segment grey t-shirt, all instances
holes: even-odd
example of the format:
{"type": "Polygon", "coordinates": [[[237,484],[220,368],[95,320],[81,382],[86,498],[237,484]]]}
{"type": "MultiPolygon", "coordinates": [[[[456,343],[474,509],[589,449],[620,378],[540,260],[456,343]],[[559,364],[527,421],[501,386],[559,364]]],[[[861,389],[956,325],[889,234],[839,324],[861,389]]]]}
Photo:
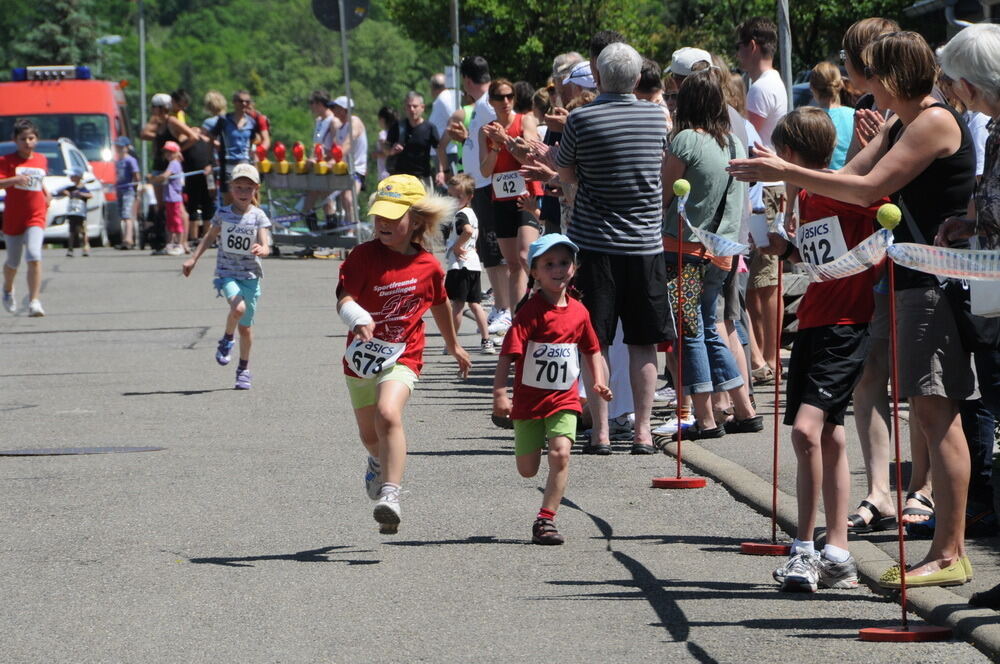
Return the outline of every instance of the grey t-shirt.
{"type": "Polygon", "coordinates": [[[242,279],[262,278],[262,267],[260,258],[249,253],[250,249],[257,239],[259,229],[271,227],[271,223],[263,211],[252,204],[245,213],[241,214],[233,210],[232,206],[225,206],[220,209],[212,220],[212,225],[220,229],[216,268],[216,277],[242,279]]]}

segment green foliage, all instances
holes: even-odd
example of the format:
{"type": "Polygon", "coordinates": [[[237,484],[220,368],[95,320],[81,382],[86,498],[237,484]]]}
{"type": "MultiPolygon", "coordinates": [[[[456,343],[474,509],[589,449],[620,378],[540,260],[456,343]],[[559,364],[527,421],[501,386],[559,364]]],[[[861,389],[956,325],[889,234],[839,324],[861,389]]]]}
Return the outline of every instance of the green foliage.
{"type": "Polygon", "coordinates": [[[89,63],[96,59],[98,30],[94,14],[93,0],[37,0],[29,9],[26,2],[19,8],[13,8],[14,14],[27,20],[23,23],[11,25],[22,29],[15,39],[3,41],[10,45],[8,57],[23,66],[30,65],[53,65],[89,63]]]}

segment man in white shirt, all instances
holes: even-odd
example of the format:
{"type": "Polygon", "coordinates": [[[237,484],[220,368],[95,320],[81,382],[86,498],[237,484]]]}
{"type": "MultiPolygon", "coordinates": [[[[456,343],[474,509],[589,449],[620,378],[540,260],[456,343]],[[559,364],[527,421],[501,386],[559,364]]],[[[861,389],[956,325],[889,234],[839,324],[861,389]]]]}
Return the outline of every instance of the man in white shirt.
{"type": "MultiPolygon", "coordinates": [[[[738,27],[737,59],[741,68],[749,75],[751,82],[747,95],[748,118],[760,136],[765,147],[773,150],[771,135],[774,128],[788,110],[787,92],[780,75],[772,66],[777,47],[777,27],[771,20],[763,17],[752,17],[738,27]]],[[[777,344],[780,328],[777,321],[778,311],[782,304],[782,296],[777,291],[778,259],[755,250],[751,256],[747,300],[747,306],[754,332],[754,338],[766,363],[752,369],[754,384],[763,385],[773,382],[775,371],[780,371],[777,344]]],[[[780,182],[764,182],[763,199],[768,223],[773,224],[782,200],[785,196],[785,185],[780,182]]]]}
{"type": "MultiPolygon", "coordinates": [[[[309,107],[315,118],[313,139],[311,144],[306,147],[306,159],[312,164],[314,160],[313,146],[320,143],[328,154],[332,147],[341,124],[328,106],[330,102],[329,94],[323,90],[314,90],[310,96],[309,107]]],[[[308,227],[315,230],[318,226],[315,208],[320,199],[325,199],[323,203],[325,213],[328,220],[334,216],[336,208],[335,199],[328,191],[307,191],[305,197],[303,210],[308,227]]]]}
{"type": "Polygon", "coordinates": [[[336,143],[341,147],[344,161],[350,164],[354,179],[352,189],[341,191],[342,201],[348,223],[355,223],[353,197],[359,194],[367,172],[367,163],[368,145],[365,125],[359,117],[353,113],[349,114],[349,110],[353,110],[353,101],[344,96],[340,96],[328,104],[336,120],[341,126],[336,135],[336,143]],[[350,132],[347,123],[348,117],[350,117],[350,132]]]}
{"type": "MultiPolygon", "coordinates": [[[[455,91],[446,87],[445,77],[443,73],[436,73],[430,79],[431,95],[434,99],[428,121],[437,127],[439,136],[445,136],[449,120],[456,109],[455,98],[455,91]]],[[[445,176],[446,178],[455,173],[454,165],[457,161],[457,144],[450,141],[446,151],[449,168],[445,176]]],[[[436,148],[431,153],[436,156],[436,148]]]]}

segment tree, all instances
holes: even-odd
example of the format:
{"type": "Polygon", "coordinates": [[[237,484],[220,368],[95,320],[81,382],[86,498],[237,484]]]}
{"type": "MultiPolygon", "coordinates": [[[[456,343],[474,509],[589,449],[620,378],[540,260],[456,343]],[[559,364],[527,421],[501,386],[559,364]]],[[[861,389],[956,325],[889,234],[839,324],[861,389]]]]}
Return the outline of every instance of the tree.
{"type": "Polygon", "coordinates": [[[94,17],[93,0],[37,0],[33,5],[27,22],[20,25],[28,29],[17,38],[12,47],[13,59],[21,65],[36,65],[93,64],[97,61],[99,28],[94,17]]]}
{"type": "MultiPolygon", "coordinates": [[[[648,37],[649,31],[641,26],[650,18],[655,18],[655,8],[660,5],[647,0],[565,0],[557,4],[544,0],[462,0],[461,5],[461,49],[463,53],[481,55],[486,58],[494,75],[527,80],[536,85],[542,85],[550,74],[552,58],[559,53],[572,50],[583,52],[591,35],[598,30],[607,29],[621,31],[640,52],[648,51],[652,44],[648,37]]],[[[386,8],[406,33],[421,43],[442,48],[451,44],[449,3],[438,0],[385,0],[386,8]]]]}

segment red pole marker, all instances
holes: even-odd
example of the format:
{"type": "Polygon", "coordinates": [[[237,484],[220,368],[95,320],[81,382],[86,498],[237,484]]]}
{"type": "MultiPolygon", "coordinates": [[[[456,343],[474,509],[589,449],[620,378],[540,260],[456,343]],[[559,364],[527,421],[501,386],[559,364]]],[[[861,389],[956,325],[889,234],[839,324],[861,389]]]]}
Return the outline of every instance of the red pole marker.
{"type": "Polygon", "coordinates": [[[776,364],[774,394],[773,458],[772,459],[772,499],[771,522],[771,542],[743,542],[740,546],[740,553],[748,555],[785,556],[790,554],[790,545],[777,543],[777,527],[776,520],[778,485],[778,460],[780,429],[780,407],[779,403],[781,379],[782,374],[780,361],[783,314],[783,261],[779,260],[777,268],[778,281],[777,288],[777,294],[779,301],[776,318],[777,337],[776,342],[776,364]]]}
{"type": "Polygon", "coordinates": [[[682,420],[683,396],[683,367],[682,363],[683,311],[684,298],[682,286],[683,258],[682,248],[683,228],[683,203],[690,190],[690,183],[684,179],[677,179],[673,185],[673,191],[678,200],[677,259],[677,338],[675,344],[677,360],[677,384],[675,388],[677,403],[676,409],[677,431],[676,477],[666,477],[652,478],[652,488],[675,489],[703,488],[707,485],[704,477],[682,477],[682,420]]]}
{"type": "MultiPolygon", "coordinates": [[[[901,518],[897,518],[899,551],[901,624],[887,628],[863,628],[859,630],[859,638],[864,641],[895,642],[912,642],[943,641],[951,638],[952,632],[950,628],[931,625],[912,627],[908,625],[907,613],[905,537],[904,525],[901,518]]],[[[903,494],[900,445],[896,312],[894,296],[895,290],[894,265],[891,258],[887,258],[889,281],[889,299],[891,383],[893,414],[893,429],[895,460],[897,514],[902,516],[903,494]]],[[[880,207],[877,218],[882,226],[891,231],[901,220],[901,210],[893,204],[886,204],[880,207]]]]}

